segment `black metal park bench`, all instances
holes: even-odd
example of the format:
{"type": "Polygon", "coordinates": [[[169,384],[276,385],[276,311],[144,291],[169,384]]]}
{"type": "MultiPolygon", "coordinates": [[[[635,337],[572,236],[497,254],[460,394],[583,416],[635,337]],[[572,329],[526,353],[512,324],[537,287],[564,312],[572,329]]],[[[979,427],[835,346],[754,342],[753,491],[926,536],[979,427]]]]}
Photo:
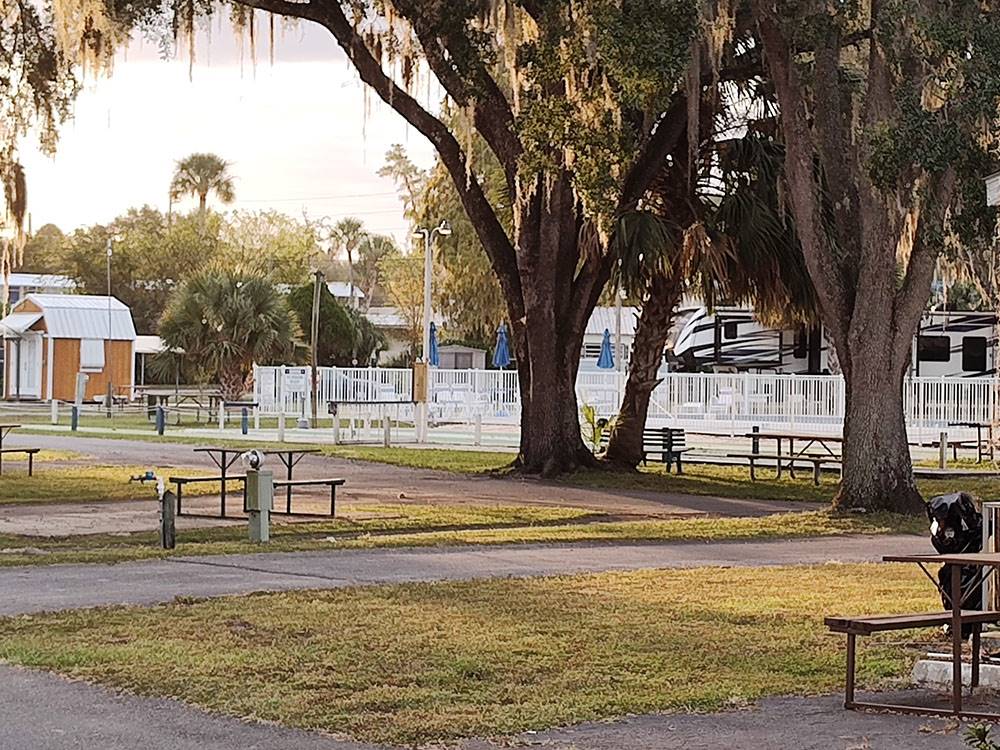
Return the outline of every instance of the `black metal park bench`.
{"type": "MultiPolygon", "coordinates": [[[[650,455],[659,456],[660,462],[664,464],[670,473],[672,465],[676,465],[678,474],[683,473],[682,466],[682,455],[690,450],[686,445],[686,438],[685,431],[681,428],[661,427],[659,428],[644,428],[643,433],[643,464],[647,463],[650,455]]],[[[606,449],[610,436],[606,431],[601,437],[601,447],[606,449]]]]}

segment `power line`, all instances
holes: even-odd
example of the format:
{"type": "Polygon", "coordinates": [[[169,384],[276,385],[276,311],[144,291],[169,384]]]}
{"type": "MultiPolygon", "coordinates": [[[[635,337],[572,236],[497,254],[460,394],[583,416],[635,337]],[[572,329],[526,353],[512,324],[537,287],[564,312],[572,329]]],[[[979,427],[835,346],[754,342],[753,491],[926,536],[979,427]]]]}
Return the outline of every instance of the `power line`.
{"type": "Polygon", "coordinates": [[[398,191],[386,191],[382,192],[363,194],[353,194],[325,195],[279,198],[267,198],[245,199],[238,198],[236,202],[251,203],[259,203],[266,202],[270,203],[279,202],[291,202],[313,200],[326,200],[364,198],[391,196],[399,196],[398,191]]]}

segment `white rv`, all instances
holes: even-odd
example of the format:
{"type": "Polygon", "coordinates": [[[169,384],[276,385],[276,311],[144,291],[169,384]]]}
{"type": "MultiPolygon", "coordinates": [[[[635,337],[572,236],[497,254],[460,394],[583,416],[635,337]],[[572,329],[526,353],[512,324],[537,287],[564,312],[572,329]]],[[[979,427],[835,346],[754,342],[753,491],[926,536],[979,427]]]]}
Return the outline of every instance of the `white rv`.
{"type": "MultiPolygon", "coordinates": [[[[823,374],[831,371],[830,344],[819,326],[788,329],[769,328],[758,321],[750,309],[718,307],[713,313],[704,307],[691,307],[679,310],[667,344],[666,358],[671,370],[693,372],[727,371],[772,372],[791,374],[823,374]]],[[[992,313],[935,311],[924,314],[912,348],[911,374],[917,376],[975,377],[995,374],[996,315],[992,313]]]]}

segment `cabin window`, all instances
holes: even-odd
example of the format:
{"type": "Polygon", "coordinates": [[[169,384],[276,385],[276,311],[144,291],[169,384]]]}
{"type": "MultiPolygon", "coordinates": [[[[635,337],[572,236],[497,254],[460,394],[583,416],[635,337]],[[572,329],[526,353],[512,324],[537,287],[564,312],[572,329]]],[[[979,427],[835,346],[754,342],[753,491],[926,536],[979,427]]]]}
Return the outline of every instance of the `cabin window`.
{"type": "Polygon", "coordinates": [[[723,337],[728,340],[738,338],[738,323],[735,321],[732,321],[723,323],[723,337]]]}
{"type": "Polygon", "coordinates": [[[82,339],[80,342],[80,368],[84,370],[103,370],[105,363],[104,341],[100,339],[82,339]]]}
{"type": "Polygon", "coordinates": [[[971,336],[963,337],[962,344],[962,370],[968,372],[985,372],[987,368],[987,337],[971,336]]]}
{"type": "Polygon", "coordinates": [[[949,336],[926,336],[922,335],[918,336],[917,347],[917,355],[918,361],[935,362],[949,362],[951,354],[951,342],[949,336]]]}

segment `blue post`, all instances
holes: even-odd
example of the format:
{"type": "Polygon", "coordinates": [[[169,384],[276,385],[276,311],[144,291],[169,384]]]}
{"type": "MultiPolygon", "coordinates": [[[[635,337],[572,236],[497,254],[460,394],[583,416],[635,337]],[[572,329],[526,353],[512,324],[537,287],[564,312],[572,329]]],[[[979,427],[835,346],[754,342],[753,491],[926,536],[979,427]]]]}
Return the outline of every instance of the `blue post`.
{"type": "Polygon", "coordinates": [[[155,422],[157,434],[161,436],[164,435],[165,429],[165,408],[161,405],[157,405],[156,410],[156,417],[155,422]]]}
{"type": "Polygon", "coordinates": [[[71,431],[77,431],[79,418],[79,407],[75,405],[71,407],[71,431]]]}
{"type": "Polygon", "coordinates": [[[244,406],[241,413],[241,431],[244,436],[248,434],[249,424],[249,417],[248,408],[244,406]]]}

